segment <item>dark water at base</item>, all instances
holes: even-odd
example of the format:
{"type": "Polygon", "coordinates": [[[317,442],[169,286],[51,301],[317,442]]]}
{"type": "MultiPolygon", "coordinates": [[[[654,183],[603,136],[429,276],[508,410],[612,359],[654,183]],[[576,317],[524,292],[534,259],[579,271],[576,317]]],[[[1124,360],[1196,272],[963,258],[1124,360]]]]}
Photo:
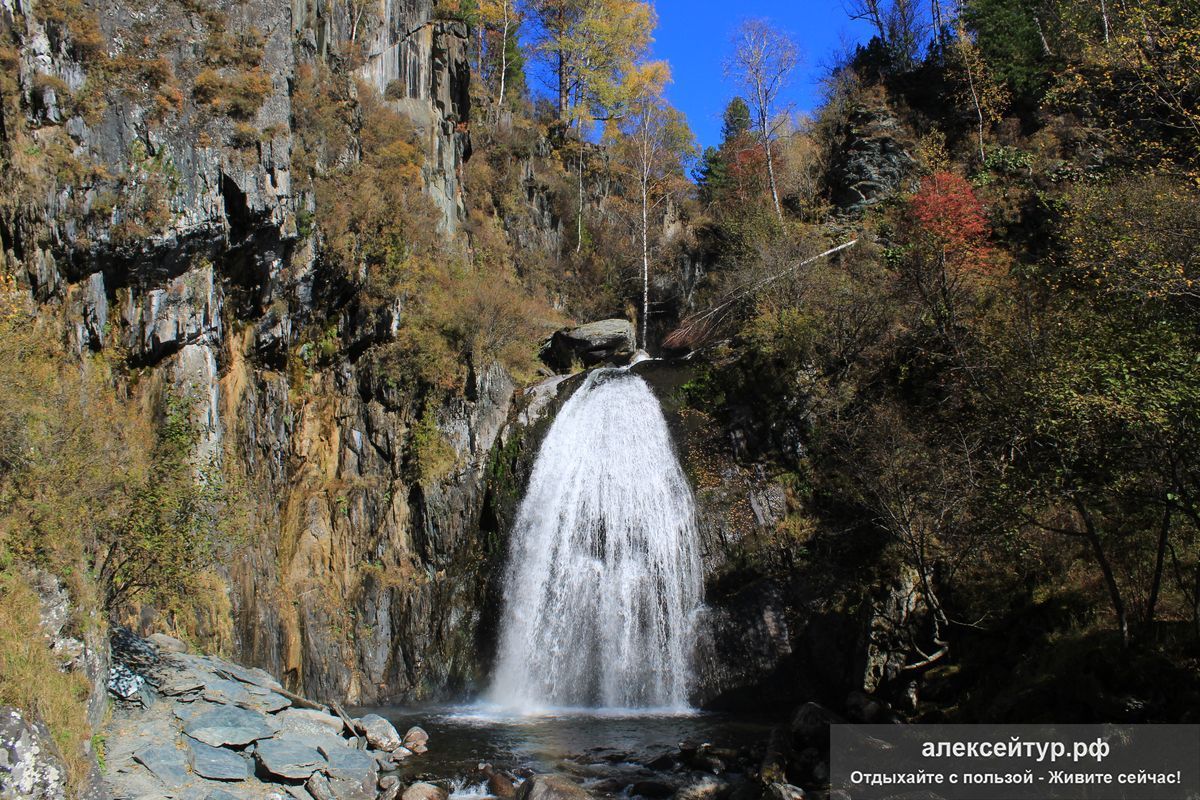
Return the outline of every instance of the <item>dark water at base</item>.
{"type": "Polygon", "coordinates": [[[429,753],[409,759],[399,774],[406,780],[424,779],[455,787],[459,798],[483,794],[478,766],[485,762],[507,772],[567,773],[601,796],[629,795],[628,787],[640,781],[654,780],[675,786],[686,785],[713,773],[735,781],[747,766],[757,764],[772,726],[781,720],[714,713],[661,715],[565,712],[532,717],[492,715],[477,707],[443,707],[357,709],[356,713],[374,712],[392,721],[400,732],[418,724],[430,734],[429,753]],[[718,760],[680,757],[682,742],[684,754],[703,744],[710,745],[700,752],[719,752],[718,760]]]}

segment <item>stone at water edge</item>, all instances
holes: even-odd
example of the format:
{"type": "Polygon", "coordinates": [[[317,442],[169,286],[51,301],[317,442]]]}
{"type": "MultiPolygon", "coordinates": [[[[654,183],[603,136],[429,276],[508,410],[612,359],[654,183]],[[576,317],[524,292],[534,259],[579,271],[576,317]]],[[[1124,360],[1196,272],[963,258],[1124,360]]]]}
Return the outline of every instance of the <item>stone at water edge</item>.
{"type": "Polygon", "coordinates": [[[403,739],[402,745],[416,752],[422,752],[416,747],[426,747],[429,740],[429,735],[424,729],[418,726],[412,726],[405,733],[403,739]]]}
{"type": "Polygon", "coordinates": [[[674,794],[675,788],[661,781],[653,780],[643,780],[635,783],[630,787],[630,794],[656,800],[662,800],[674,794]]]}
{"type": "Polygon", "coordinates": [[[587,800],[591,797],[590,793],[566,777],[559,775],[547,774],[545,775],[535,775],[527,779],[521,786],[516,796],[517,800],[587,800]]]}
{"type": "Polygon", "coordinates": [[[515,784],[506,776],[499,774],[489,777],[487,782],[488,792],[501,800],[510,800],[516,797],[517,791],[515,784]]]}
{"type": "Polygon", "coordinates": [[[569,370],[577,359],[586,367],[602,363],[628,364],[636,349],[636,333],[632,323],[624,319],[608,319],[590,323],[574,328],[567,328],[557,331],[543,345],[539,355],[546,364],[558,370],[569,370]]]}
{"type": "Polygon", "coordinates": [[[376,714],[367,714],[356,721],[357,728],[366,738],[369,745],[373,748],[388,751],[394,751],[403,744],[399,734],[390,722],[376,714]]]}
{"type": "Polygon", "coordinates": [[[405,789],[401,796],[402,800],[448,800],[449,794],[446,790],[434,784],[423,782],[417,782],[405,789]]]}
{"type": "Polygon", "coordinates": [[[679,789],[674,796],[674,800],[715,800],[726,796],[730,791],[731,787],[728,782],[714,778],[706,777],[698,782],[679,789]]]}

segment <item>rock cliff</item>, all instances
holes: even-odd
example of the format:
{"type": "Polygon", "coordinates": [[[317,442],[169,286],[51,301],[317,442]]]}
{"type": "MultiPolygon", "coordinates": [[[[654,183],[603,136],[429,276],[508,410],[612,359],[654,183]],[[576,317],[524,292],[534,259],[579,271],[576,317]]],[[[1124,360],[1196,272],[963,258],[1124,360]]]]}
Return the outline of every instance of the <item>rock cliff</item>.
{"type": "Polygon", "coordinates": [[[216,646],[282,676],[289,686],[317,697],[359,702],[425,696],[472,681],[476,667],[473,637],[480,601],[478,521],[487,457],[512,400],[513,381],[496,365],[470,370],[463,395],[432,410],[433,421],[452,449],[454,468],[444,477],[422,481],[413,470],[417,400],[396,389],[386,369],[363,354],[395,333],[401,306],[369,307],[343,295],[320,261],[310,223],[315,198],[297,179],[297,87],[306,73],[363,52],[353,70],[410,120],[425,154],[422,184],[438,209],[443,236],[456,236],[464,211],[460,176],[469,153],[470,83],[465,25],[436,19],[429,0],[388,0],[375,4],[143,0],[3,0],[0,23],[13,63],[13,95],[2,111],[15,143],[53,154],[25,171],[34,177],[0,213],[3,255],[80,351],[112,352],[133,367],[128,391],[148,403],[168,392],[191,399],[202,434],[197,455],[243,477],[247,517],[245,539],[222,555],[220,607],[207,619],[158,618],[148,609],[136,620],[145,628],[187,629],[216,646]]]}

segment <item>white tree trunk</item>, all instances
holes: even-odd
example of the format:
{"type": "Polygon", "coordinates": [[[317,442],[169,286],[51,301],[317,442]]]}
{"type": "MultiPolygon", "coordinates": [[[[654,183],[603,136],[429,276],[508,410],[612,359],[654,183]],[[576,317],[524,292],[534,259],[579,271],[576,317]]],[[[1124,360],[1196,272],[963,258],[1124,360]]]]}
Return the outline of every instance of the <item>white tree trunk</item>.
{"type": "Polygon", "coordinates": [[[642,211],[642,253],[643,281],[642,326],[641,346],[644,350],[648,348],[648,339],[649,293],[648,220],[648,171],[644,169],[642,175],[641,189],[642,211]]]}
{"type": "Polygon", "coordinates": [[[507,39],[510,25],[509,4],[509,0],[504,0],[502,5],[503,13],[503,21],[502,34],[500,43],[501,61],[499,88],[497,104],[498,108],[503,105],[505,93],[505,83],[507,68],[507,39]]]}

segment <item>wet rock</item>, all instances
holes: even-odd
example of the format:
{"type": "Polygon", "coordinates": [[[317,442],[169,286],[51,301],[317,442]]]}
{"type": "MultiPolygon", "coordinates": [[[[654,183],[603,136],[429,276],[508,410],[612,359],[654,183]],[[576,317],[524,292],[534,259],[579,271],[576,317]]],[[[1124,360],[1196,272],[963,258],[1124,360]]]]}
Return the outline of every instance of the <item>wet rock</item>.
{"type": "Polygon", "coordinates": [[[403,800],[448,800],[448,792],[440,787],[430,783],[422,782],[417,782],[405,789],[401,796],[403,800]]]}
{"type": "Polygon", "coordinates": [[[636,333],[632,323],[624,319],[608,319],[590,323],[574,328],[563,329],[554,333],[541,349],[540,356],[547,365],[559,371],[569,371],[577,361],[588,367],[604,363],[615,364],[627,364],[636,350],[636,333]]]}
{"type": "Polygon", "coordinates": [[[250,773],[250,765],[244,757],[228,749],[214,747],[188,738],[186,742],[188,747],[188,761],[194,773],[210,780],[239,781],[248,778],[250,773]]]}
{"type": "Polygon", "coordinates": [[[364,736],[371,747],[387,751],[393,751],[402,745],[402,741],[399,734],[391,723],[382,717],[374,714],[369,714],[357,720],[356,724],[359,732],[364,736]]]}
{"type": "Polygon", "coordinates": [[[630,794],[647,798],[657,799],[670,797],[675,792],[675,788],[661,781],[653,780],[644,780],[634,783],[630,788],[630,794]]]}
{"type": "MultiPolygon", "coordinates": [[[[591,797],[589,792],[565,776],[549,774],[531,776],[520,787],[516,796],[517,800],[586,800],[591,797]]],[[[406,796],[403,800],[410,800],[406,796]]]]}
{"type": "Polygon", "coordinates": [[[418,726],[413,726],[408,729],[404,735],[402,742],[403,746],[417,753],[424,752],[429,740],[429,735],[424,729],[418,726]]]}
{"type": "Polygon", "coordinates": [[[777,782],[768,784],[765,795],[766,800],[805,800],[806,796],[804,791],[798,787],[790,784],[777,782]]]}
{"type": "Polygon", "coordinates": [[[239,746],[275,735],[279,729],[279,724],[272,719],[258,712],[233,706],[217,706],[190,719],[184,726],[184,732],[200,742],[214,746],[234,745],[239,746]]]}
{"type": "Polygon", "coordinates": [[[507,775],[494,769],[490,764],[481,765],[481,771],[485,778],[489,794],[502,800],[509,800],[517,795],[517,787],[513,780],[507,775]]]}
{"type": "Polygon", "coordinates": [[[271,775],[290,780],[306,780],[319,770],[326,767],[327,761],[316,746],[298,737],[292,738],[266,739],[256,744],[254,755],[261,768],[271,775]]]}
{"type": "Polygon", "coordinates": [[[0,708],[0,797],[4,800],[62,800],[66,795],[65,770],[55,751],[48,729],[39,722],[31,722],[16,708],[5,706],[0,708]]]}
{"type": "Polygon", "coordinates": [[[674,796],[674,800],[721,800],[730,794],[732,786],[726,781],[715,778],[706,777],[701,780],[679,789],[674,796]]]}
{"type": "Polygon", "coordinates": [[[133,759],[144,766],[168,787],[177,787],[187,783],[190,779],[185,752],[176,747],[174,742],[158,744],[141,749],[133,754],[133,759]]]}

